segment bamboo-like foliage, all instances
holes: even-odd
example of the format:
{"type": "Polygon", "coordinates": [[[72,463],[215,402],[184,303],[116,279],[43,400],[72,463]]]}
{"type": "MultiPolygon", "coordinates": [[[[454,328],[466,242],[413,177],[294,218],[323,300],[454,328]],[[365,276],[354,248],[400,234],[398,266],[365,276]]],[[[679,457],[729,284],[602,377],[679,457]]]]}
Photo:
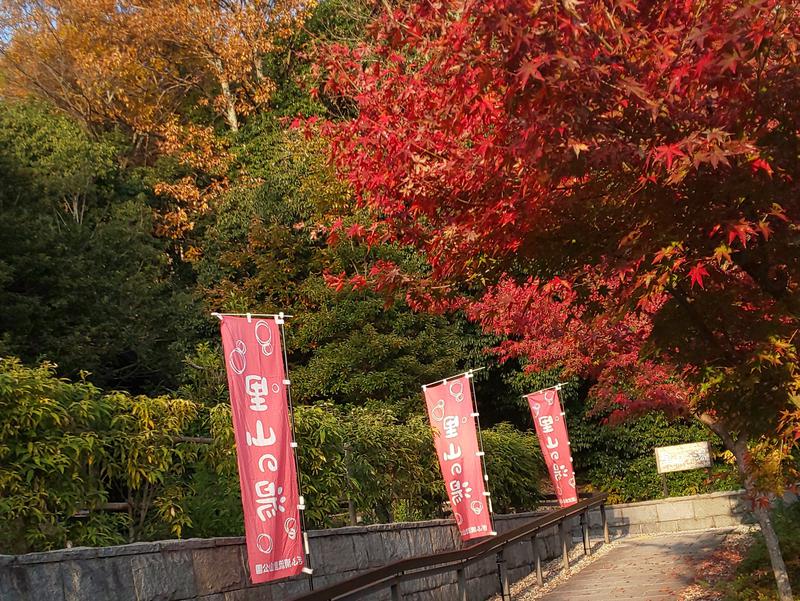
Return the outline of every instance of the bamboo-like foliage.
{"type": "MultiPolygon", "coordinates": [[[[229,404],[208,405],[179,398],[135,396],[120,392],[105,394],[86,381],[72,382],[55,377],[52,363],[29,369],[14,358],[0,360],[0,551],[16,553],[62,547],[68,544],[97,545],[189,535],[218,536],[242,534],[241,504],[229,404]]],[[[401,420],[392,411],[377,404],[347,408],[325,403],[298,407],[295,413],[302,489],[308,504],[306,516],[310,528],[347,524],[349,506],[366,523],[446,517],[445,495],[432,443],[432,432],[422,415],[401,420]]],[[[505,425],[485,431],[489,475],[495,491],[496,510],[532,509],[538,497],[537,484],[542,476],[535,439],[505,425]]]]}

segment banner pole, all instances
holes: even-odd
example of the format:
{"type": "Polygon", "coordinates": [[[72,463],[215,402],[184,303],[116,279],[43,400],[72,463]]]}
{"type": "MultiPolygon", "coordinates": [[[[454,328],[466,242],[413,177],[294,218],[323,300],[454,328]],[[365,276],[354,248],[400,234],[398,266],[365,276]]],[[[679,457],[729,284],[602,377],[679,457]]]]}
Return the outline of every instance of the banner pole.
{"type": "Polygon", "coordinates": [[[543,392],[554,389],[558,391],[562,389],[565,383],[558,383],[558,384],[540,389],[522,396],[526,399],[528,398],[526,397],[543,392]]]}
{"type": "Polygon", "coordinates": [[[482,370],[486,367],[477,367],[446,378],[422,385],[423,391],[428,387],[446,383],[446,382],[460,378],[468,374],[471,374],[482,370]]]}
{"type": "Polygon", "coordinates": [[[212,312],[211,315],[220,319],[224,316],[241,317],[258,317],[277,318],[279,319],[290,318],[294,316],[281,313],[277,314],[246,313],[228,313],[212,312]]]}
{"type": "MultiPolygon", "coordinates": [[[[474,382],[474,378],[473,374],[475,370],[469,370],[465,375],[470,382],[473,410],[477,431],[482,464],[485,490],[488,486],[488,474],[486,468],[485,453],[480,422],[479,412],[477,406],[477,400],[474,382]]],[[[492,520],[492,526],[494,529],[493,507],[490,490],[486,490],[489,513],[492,520]]],[[[494,530],[489,534],[496,535],[494,530]]]]}
{"type": "Polygon", "coordinates": [[[301,474],[296,441],[296,422],[291,390],[291,383],[288,371],[288,357],[286,347],[286,340],[284,326],[284,318],[287,317],[282,312],[274,316],[280,328],[281,341],[284,359],[284,364],[285,380],[289,413],[291,417],[291,426],[292,438],[291,445],[293,453],[298,482],[298,492],[300,499],[300,510],[301,523],[306,561],[306,568],[303,569],[308,575],[309,589],[314,591],[313,576],[313,572],[308,535],[305,518],[305,500],[300,487],[301,481],[301,474]]]}

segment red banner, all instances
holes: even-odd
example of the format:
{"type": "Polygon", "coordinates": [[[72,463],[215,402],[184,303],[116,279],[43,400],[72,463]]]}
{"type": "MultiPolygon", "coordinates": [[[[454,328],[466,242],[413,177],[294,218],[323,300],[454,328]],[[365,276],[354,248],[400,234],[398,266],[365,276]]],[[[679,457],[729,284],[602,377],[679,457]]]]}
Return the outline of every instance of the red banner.
{"type": "Polygon", "coordinates": [[[251,581],[256,584],[297,575],[302,571],[305,561],[300,523],[298,486],[287,400],[287,384],[279,324],[276,318],[223,316],[221,320],[221,331],[230,393],[244,516],[248,559],[251,581]]]}
{"type": "Polygon", "coordinates": [[[544,460],[549,472],[560,506],[565,507],[578,503],[578,497],[564,413],[563,414],[557,389],[553,388],[530,394],[525,397],[529,403],[544,460]]]}
{"type": "Polygon", "coordinates": [[[435,446],[454,516],[463,541],[493,534],[490,504],[484,481],[480,448],[478,443],[474,409],[469,379],[466,375],[443,383],[423,387],[429,418],[435,433],[435,446]]]}

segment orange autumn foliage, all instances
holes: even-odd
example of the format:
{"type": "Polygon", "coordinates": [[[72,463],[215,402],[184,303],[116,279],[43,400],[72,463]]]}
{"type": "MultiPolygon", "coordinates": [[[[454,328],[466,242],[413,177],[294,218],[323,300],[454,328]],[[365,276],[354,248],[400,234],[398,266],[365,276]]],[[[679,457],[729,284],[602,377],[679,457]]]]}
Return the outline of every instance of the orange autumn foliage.
{"type": "Polygon", "coordinates": [[[213,132],[217,123],[237,132],[244,118],[265,105],[276,87],[263,70],[263,59],[303,23],[314,0],[145,0],[137,3],[130,0],[7,0],[0,9],[0,93],[6,97],[36,97],[49,102],[78,120],[95,134],[115,127],[130,134],[136,159],[146,162],[156,154],[170,154],[191,172],[179,181],[159,183],[155,192],[172,198],[178,205],[165,218],[165,231],[178,238],[190,227],[192,214],[207,209],[215,194],[226,186],[225,173],[230,160],[223,143],[213,132]]]}

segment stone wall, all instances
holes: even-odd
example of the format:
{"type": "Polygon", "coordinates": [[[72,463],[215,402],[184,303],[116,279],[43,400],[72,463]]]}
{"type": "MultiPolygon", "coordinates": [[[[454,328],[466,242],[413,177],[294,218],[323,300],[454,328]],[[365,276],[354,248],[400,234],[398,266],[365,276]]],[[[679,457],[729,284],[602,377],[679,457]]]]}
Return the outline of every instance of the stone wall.
{"type": "MultiPolygon", "coordinates": [[[[77,548],[15,556],[0,556],[0,600],[5,601],[159,601],[163,600],[232,601],[283,601],[308,590],[307,578],[256,587],[249,585],[243,538],[236,537],[139,543],[103,548],[77,548]]],[[[460,542],[454,524],[449,520],[431,521],[309,531],[315,588],[350,578],[361,571],[405,558],[459,548],[460,542]]],[[[735,525],[746,521],[746,509],[738,492],[716,494],[614,506],[608,508],[609,523],[614,536],[656,532],[669,532],[735,525]]],[[[412,601],[448,601],[455,598],[455,573],[407,582],[403,586],[404,599],[412,601]]],[[[466,572],[471,601],[484,600],[498,590],[497,566],[493,557],[471,565],[466,572]]],[[[530,573],[533,567],[533,553],[529,540],[509,547],[505,556],[511,579],[516,580],[530,573]]],[[[560,548],[556,530],[552,529],[540,538],[539,544],[543,559],[558,556],[560,548]]],[[[528,513],[496,517],[496,530],[503,532],[529,521],[539,514],[528,513]]],[[[590,519],[594,537],[600,535],[600,512],[593,510],[590,519]]],[[[580,541],[579,525],[575,519],[571,525],[574,541],[580,541]]],[[[387,592],[368,597],[380,601],[389,598],[387,592]]]]}
{"type": "MultiPolygon", "coordinates": [[[[751,522],[751,516],[743,496],[743,491],[733,491],[691,496],[677,497],[636,503],[612,505],[607,510],[609,524],[612,534],[618,536],[686,531],[735,526],[751,522]]],[[[592,516],[589,523],[593,529],[600,529],[600,524],[596,516],[592,516]]]]}

